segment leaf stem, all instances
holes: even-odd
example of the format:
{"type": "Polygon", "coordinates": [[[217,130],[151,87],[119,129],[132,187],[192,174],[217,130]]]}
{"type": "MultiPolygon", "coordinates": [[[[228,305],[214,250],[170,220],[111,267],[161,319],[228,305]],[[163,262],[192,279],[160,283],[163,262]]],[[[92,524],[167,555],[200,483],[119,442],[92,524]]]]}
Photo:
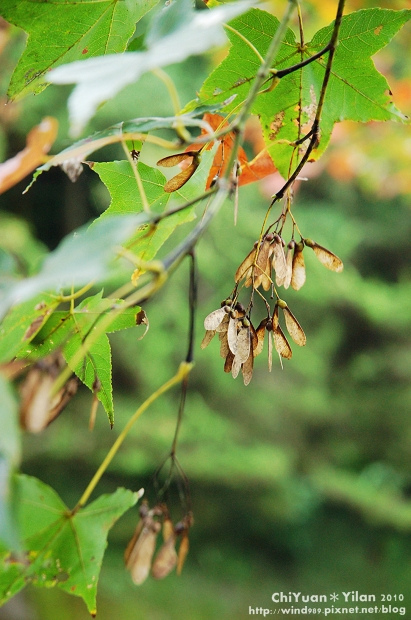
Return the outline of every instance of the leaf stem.
{"type": "MultiPolygon", "coordinates": [[[[172,79],[164,70],[160,68],[152,69],[152,73],[159,79],[163,82],[166,87],[170,97],[172,103],[174,114],[178,117],[181,107],[178,91],[172,79]]],[[[184,142],[190,142],[191,138],[190,134],[182,122],[177,120],[175,126],[175,130],[179,138],[184,142]]]]}
{"type": "Polygon", "coordinates": [[[130,430],[134,424],[149,406],[158,398],[178,383],[185,380],[193,367],[193,363],[182,362],[176,374],[147,398],[134,413],[125,426],[113,444],[111,448],[89,483],[73,511],[77,511],[86,503],[109,465],[113,459],[130,430]]]}

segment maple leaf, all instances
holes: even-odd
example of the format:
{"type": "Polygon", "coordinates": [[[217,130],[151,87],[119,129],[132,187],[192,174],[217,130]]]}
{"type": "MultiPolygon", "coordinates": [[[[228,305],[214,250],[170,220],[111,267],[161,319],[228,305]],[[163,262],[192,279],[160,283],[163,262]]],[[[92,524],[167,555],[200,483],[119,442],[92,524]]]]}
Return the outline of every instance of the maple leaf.
{"type": "MultiPolygon", "coordinates": [[[[259,152],[253,160],[249,161],[243,148],[240,146],[238,150],[237,159],[240,167],[239,176],[239,186],[257,181],[277,171],[270,156],[265,148],[259,152]]],[[[226,170],[234,144],[234,132],[229,132],[223,136],[219,143],[207,180],[206,189],[211,186],[215,178],[224,174],[226,170]]],[[[227,128],[228,124],[224,117],[220,115],[211,113],[207,113],[203,116],[203,120],[209,124],[213,131],[217,131],[227,128]]],[[[204,146],[201,144],[194,144],[186,147],[186,152],[199,150],[204,146]]],[[[206,147],[206,151],[212,148],[214,142],[210,142],[206,147]]],[[[201,135],[208,135],[207,131],[203,126],[201,135]]]]}

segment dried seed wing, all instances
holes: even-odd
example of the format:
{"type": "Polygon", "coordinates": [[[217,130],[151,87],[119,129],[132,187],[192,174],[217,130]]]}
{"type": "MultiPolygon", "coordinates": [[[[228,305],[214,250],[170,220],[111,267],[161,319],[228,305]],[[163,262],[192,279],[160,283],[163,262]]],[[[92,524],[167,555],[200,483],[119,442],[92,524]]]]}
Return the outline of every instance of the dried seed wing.
{"type": "Polygon", "coordinates": [[[329,250],[318,244],[309,239],[306,239],[305,242],[307,246],[312,248],[318,259],[326,268],[330,270],[338,273],[343,270],[343,263],[339,257],[329,250]]]}
{"type": "Polygon", "coordinates": [[[204,323],[204,327],[207,331],[216,330],[227,314],[224,306],[212,312],[205,318],[204,323]]]}
{"type": "Polygon", "coordinates": [[[292,355],[292,351],[287,339],[284,334],[279,324],[273,331],[274,346],[279,355],[287,359],[291,359],[292,355]]]}
{"type": "Polygon", "coordinates": [[[251,350],[248,358],[241,368],[243,376],[243,381],[246,386],[249,384],[252,378],[254,358],[253,351],[251,350]]]}
{"type": "Polygon", "coordinates": [[[214,330],[207,330],[203,338],[200,346],[202,350],[203,349],[206,348],[211,341],[215,335],[216,331],[214,330]]]}
{"type": "Polygon", "coordinates": [[[234,357],[231,369],[231,373],[234,379],[237,378],[238,375],[241,369],[241,367],[242,365],[237,356],[234,356],[234,357]]]}
{"type": "Polygon", "coordinates": [[[288,245],[286,257],[286,275],[284,280],[283,285],[285,289],[288,289],[291,283],[292,276],[293,254],[294,242],[290,242],[288,245]]]}
{"type": "Polygon", "coordinates": [[[254,358],[255,356],[255,351],[258,345],[258,338],[257,333],[254,327],[250,321],[250,331],[251,347],[251,351],[253,355],[254,358]]]}
{"type": "Polygon", "coordinates": [[[174,527],[172,522],[170,518],[169,517],[164,519],[162,529],[162,536],[165,543],[170,537],[174,537],[174,527]]]}
{"type": "Polygon", "coordinates": [[[273,245],[273,253],[272,264],[274,269],[276,273],[276,282],[277,286],[281,286],[284,282],[287,274],[287,268],[285,255],[283,245],[281,239],[278,241],[276,240],[273,245]]]}
{"type": "Polygon", "coordinates": [[[273,314],[271,324],[269,324],[267,325],[267,329],[271,330],[275,330],[278,327],[279,323],[279,313],[278,306],[276,303],[273,314]]]}
{"type": "MultiPolygon", "coordinates": [[[[262,287],[266,291],[270,290],[270,289],[272,285],[271,271],[272,265],[271,260],[269,256],[267,256],[266,264],[265,266],[264,271],[261,275],[261,279],[260,277],[262,287]]],[[[256,285],[255,288],[257,288],[256,285]]]]}
{"type": "Polygon", "coordinates": [[[181,163],[185,160],[196,155],[196,153],[192,151],[188,151],[183,153],[179,153],[174,155],[167,156],[157,161],[157,166],[168,167],[172,167],[176,166],[181,163]]]}
{"type": "Polygon", "coordinates": [[[269,257],[270,252],[271,238],[267,239],[266,237],[261,243],[255,263],[258,268],[257,273],[260,271],[265,271],[267,261],[269,257]]]}
{"type": "Polygon", "coordinates": [[[220,340],[220,356],[224,359],[226,359],[230,351],[228,343],[227,332],[224,332],[219,334],[220,340]]]}
{"type": "Polygon", "coordinates": [[[234,277],[235,282],[237,283],[244,278],[251,276],[247,272],[253,266],[256,254],[256,248],[253,248],[240,265],[237,270],[234,277]]]}
{"type": "Polygon", "coordinates": [[[272,362],[273,342],[273,332],[269,331],[268,334],[268,369],[270,373],[272,369],[272,362]]]}
{"type": "Polygon", "coordinates": [[[228,373],[231,372],[234,359],[234,354],[230,351],[229,351],[226,358],[224,366],[224,372],[228,373]]]}
{"type": "Polygon", "coordinates": [[[258,355],[262,352],[264,343],[264,339],[266,328],[266,327],[268,320],[269,319],[265,318],[260,322],[256,330],[257,340],[257,344],[255,348],[254,349],[254,356],[258,355]]]}
{"type": "Polygon", "coordinates": [[[230,316],[229,324],[227,334],[229,348],[234,355],[237,353],[237,343],[238,333],[237,331],[238,319],[230,316]]]}
{"type": "Polygon", "coordinates": [[[167,194],[175,191],[181,188],[191,177],[195,172],[198,166],[198,162],[194,161],[192,164],[172,178],[164,185],[164,190],[167,194]]]}
{"type": "Polygon", "coordinates": [[[148,576],[150,569],[155,547],[157,535],[161,525],[157,523],[150,518],[146,518],[144,526],[133,547],[129,554],[126,564],[127,569],[130,571],[133,582],[137,585],[142,584],[148,576]]]}
{"type": "Polygon", "coordinates": [[[124,560],[127,566],[128,560],[136,542],[140,535],[144,526],[144,520],[145,519],[141,518],[138,523],[132,538],[131,539],[128,544],[124,553],[124,560]]]}
{"type": "MultiPolygon", "coordinates": [[[[220,333],[223,332],[227,332],[229,323],[230,315],[227,313],[226,315],[218,326],[217,325],[216,331],[220,333]]],[[[225,309],[227,310],[227,306],[225,309]]]]}
{"type": "Polygon", "coordinates": [[[304,284],[306,280],[306,274],[304,257],[302,249],[303,249],[303,244],[296,244],[293,255],[292,270],[291,285],[294,290],[298,291],[304,284]]]}
{"type": "Polygon", "coordinates": [[[250,352],[251,344],[250,331],[250,327],[243,327],[238,331],[237,342],[237,348],[236,359],[241,363],[239,364],[245,363],[249,356],[250,352]]]}
{"type": "Polygon", "coordinates": [[[287,329],[294,342],[299,346],[305,346],[306,342],[306,336],[301,326],[293,314],[286,306],[283,310],[287,329]]]}
{"type": "Polygon", "coordinates": [[[178,554],[177,571],[177,575],[180,575],[182,571],[185,561],[187,555],[189,550],[189,543],[188,534],[184,533],[183,533],[181,542],[179,548],[178,554]]]}
{"type": "Polygon", "coordinates": [[[178,557],[175,548],[175,537],[173,535],[167,539],[159,550],[154,560],[151,571],[152,575],[155,579],[164,579],[173,569],[176,566],[178,557]]]}

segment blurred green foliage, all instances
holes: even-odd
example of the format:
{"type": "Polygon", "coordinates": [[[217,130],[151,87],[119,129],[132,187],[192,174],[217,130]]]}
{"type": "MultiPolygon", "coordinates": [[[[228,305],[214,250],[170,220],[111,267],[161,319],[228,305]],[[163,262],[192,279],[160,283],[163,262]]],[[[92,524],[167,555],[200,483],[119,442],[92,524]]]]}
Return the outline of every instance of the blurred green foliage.
{"type": "MultiPolygon", "coordinates": [[[[338,275],[327,271],[306,251],[307,281],[301,292],[287,291],[287,302],[305,329],[308,341],[304,349],[293,348],[293,359],[269,373],[263,355],[257,358],[253,380],[247,388],[224,373],[216,341],[201,352],[202,320],[232,291],[234,272],[257,238],[268,200],[255,185],[240,189],[239,220],[235,228],[230,204],[222,211],[198,245],[199,285],[195,356],[177,456],[190,482],[195,522],[190,539],[190,553],[181,578],[173,575],[161,582],[147,581],[140,589],[133,586],[123,567],[122,552],[137,522],[137,510],[128,512],[111,532],[99,589],[99,619],[199,620],[248,617],[248,606],[272,607],[271,592],[329,593],[356,590],[369,593],[404,593],[406,605],[411,606],[411,503],[410,426],[411,305],[409,196],[385,198],[353,177],[350,183],[338,182],[325,172],[300,185],[294,210],[301,231],[343,258],[346,270],[338,275]]],[[[93,434],[87,431],[90,396],[84,389],[42,436],[23,436],[23,471],[53,485],[68,505],[74,505],[120,430],[139,404],[173,373],[185,355],[188,320],[188,264],[183,266],[145,308],[151,328],[141,342],[128,333],[111,335],[116,423],[112,432],[101,408],[93,434]]],[[[25,182],[1,196],[2,221],[1,244],[16,238],[15,252],[22,239],[30,271],[45,249],[35,238],[52,247],[71,229],[97,215],[108,205],[108,198],[96,175],[87,170],[73,186],[58,169],[42,176],[27,195],[21,196],[25,182]],[[28,237],[26,220],[35,235],[28,237]]],[[[135,490],[142,486],[153,500],[153,475],[171,448],[180,394],[178,388],[159,400],[138,422],[97,491],[110,492],[120,485],[135,490]]],[[[23,147],[27,131],[52,110],[62,123],[57,149],[66,145],[66,89],[51,88],[18,104],[1,129],[4,159],[23,147]]],[[[134,116],[170,114],[171,109],[162,85],[149,74],[101,109],[93,123],[96,130],[134,116]]],[[[82,602],[61,592],[31,588],[0,610],[0,619],[60,620],[89,617],[82,602]]],[[[170,70],[183,102],[192,98],[209,71],[206,60],[196,58],[170,70]]],[[[2,70],[10,75],[21,35],[15,34],[2,58],[2,70]]],[[[158,153],[149,151],[145,155],[151,164],[158,153]]],[[[179,519],[178,498],[174,497],[175,518],[179,519]]]]}

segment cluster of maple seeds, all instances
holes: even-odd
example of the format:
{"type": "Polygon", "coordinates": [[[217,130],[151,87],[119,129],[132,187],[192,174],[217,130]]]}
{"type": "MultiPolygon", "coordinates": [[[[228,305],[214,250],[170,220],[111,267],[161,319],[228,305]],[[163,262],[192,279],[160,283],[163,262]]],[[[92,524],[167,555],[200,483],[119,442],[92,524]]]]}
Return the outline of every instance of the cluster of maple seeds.
{"type": "Polygon", "coordinates": [[[193,523],[193,518],[191,513],[186,514],[184,518],[173,526],[166,504],[159,504],[150,510],[147,502],[143,502],[139,510],[140,518],[133,536],[126,549],[124,556],[126,567],[130,572],[133,582],[137,585],[143,584],[150,572],[155,579],[163,579],[176,567],[177,575],[181,573],[189,548],[188,532],[193,523]],[[154,558],[158,534],[162,532],[163,543],[154,558]],[[178,554],[176,550],[176,541],[180,538],[178,554]]]}
{"type": "Polygon", "coordinates": [[[278,233],[266,233],[260,242],[255,243],[253,248],[240,265],[235,274],[236,289],[233,296],[223,301],[220,308],[210,313],[203,322],[206,332],[201,344],[202,349],[206,347],[218,332],[220,341],[220,356],[225,359],[224,372],[230,372],[235,379],[241,370],[245,386],[250,383],[253,372],[254,358],[262,352],[266,332],[268,336],[268,367],[271,372],[273,348],[281,358],[290,359],[292,355],[291,347],[279,323],[279,308],[283,312],[286,328],[293,341],[299,346],[306,345],[306,337],[304,331],[284,300],[280,299],[274,286],[282,286],[286,289],[290,286],[298,291],[306,281],[306,273],[303,251],[305,246],[311,248],[320,262],[329,269],[336,272],[341,272],[344,264],[335,254],[310,239],[302,239],[298,244],[292,239],[287,246],[287,252],[284,251],[285,243],[278,233]],[[260,287],[265,291],[272,290],[272,296],[276,295],[276,302],[272,314],[266,301],[268,315],[262,319],[257,328],[253,326],[250,316],[252,305],[250,301],[248,313],[242,304],[237,302],[237,287],[243,279],[245,288],[252,286],[255,291],[260,287]],[[271,276],[274,269],[275,279],[271,276]]]}

